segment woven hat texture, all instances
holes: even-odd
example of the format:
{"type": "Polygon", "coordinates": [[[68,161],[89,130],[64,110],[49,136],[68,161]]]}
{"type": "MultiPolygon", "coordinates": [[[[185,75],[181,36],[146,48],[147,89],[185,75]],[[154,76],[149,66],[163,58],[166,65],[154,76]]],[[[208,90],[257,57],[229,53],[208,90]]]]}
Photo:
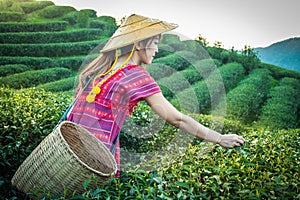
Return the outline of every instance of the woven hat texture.
{"type": "Polygon", "coordinates": [[[112,36],[106,44],[101,51],[101,53],[107,52],[116,49],[132,44],[135,42],[140,41],[153,36],[172,30],[178,27],[178,25],[171,23],[166,22],[158,19],[150,18],[135,14],[132,14],[124,20],[124,21],[112,36]]]}

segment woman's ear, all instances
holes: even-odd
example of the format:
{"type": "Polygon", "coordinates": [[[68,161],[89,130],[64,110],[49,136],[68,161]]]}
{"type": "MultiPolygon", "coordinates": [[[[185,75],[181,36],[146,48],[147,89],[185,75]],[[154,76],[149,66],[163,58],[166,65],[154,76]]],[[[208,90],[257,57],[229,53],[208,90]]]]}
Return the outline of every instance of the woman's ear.
{"type": "Polygon", "coordinates": [[[142,49],[142,45],[141,42],[137,42],[135,49],[138,51],[142,49]]]}

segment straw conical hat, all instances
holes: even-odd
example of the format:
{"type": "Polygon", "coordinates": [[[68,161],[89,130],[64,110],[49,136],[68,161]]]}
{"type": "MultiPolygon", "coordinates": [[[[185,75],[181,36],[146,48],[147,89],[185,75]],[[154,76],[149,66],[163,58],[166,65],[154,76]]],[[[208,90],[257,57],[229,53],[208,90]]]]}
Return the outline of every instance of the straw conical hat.
{"type": "Polygon", "coordinates": [[[132,14],[124,20],[124,21],[112,36],[106,44],[101,51],[102,53],[106,52],[122,47],[132,44],[137,41],[140,41],[147,38],[166,32],[176,28],[178,25],[160,20],[146,17],[134,14],[132,14]]]}

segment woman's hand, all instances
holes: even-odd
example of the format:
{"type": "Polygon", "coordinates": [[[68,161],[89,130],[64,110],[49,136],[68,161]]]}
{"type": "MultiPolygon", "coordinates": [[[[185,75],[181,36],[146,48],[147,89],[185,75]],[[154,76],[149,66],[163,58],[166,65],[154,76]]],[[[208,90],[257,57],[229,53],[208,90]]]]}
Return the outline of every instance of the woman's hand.
{"type": "Polygon", "coordinates": [[[232,148],[236,146],[240,146],[244,145],[245,141],[246,140],[242,137],[235,134],[227,134],[225,135],[221,135],[220,140],[219,138],[218,144],[224,147],[228,148],[232,148]]]}

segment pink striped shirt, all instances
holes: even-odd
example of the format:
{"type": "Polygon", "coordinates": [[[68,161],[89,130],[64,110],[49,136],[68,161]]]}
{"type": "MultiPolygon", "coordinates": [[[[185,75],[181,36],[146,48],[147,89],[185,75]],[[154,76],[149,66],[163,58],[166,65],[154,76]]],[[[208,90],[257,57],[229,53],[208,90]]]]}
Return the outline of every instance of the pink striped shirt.
{"type": "MultiPolygon", "coordinates": [[[[88,130],[104,143],[108,149],[111,149],[115,140],[121,129],[126,117],[129,117],[137,103],[147,97],[162,91],[154,80],[145,69],[137,65],[128,65],[125,67],[120,69],[100,86],[101,92],[95,97],[95,101],[93,103],[89,103],[86,101],[86,97],[92,89],[92,83],[90,83],[77,100],[68,118],[68,120],[79,124],[88,130]]],[[[118,167],[118,172],[116,176],[119,177],[120,169],[120,144],[118,139],[114,154],[118,167]]],[[[96,85],[103,77],[98,79],[95,84],[96,85]]]]}

